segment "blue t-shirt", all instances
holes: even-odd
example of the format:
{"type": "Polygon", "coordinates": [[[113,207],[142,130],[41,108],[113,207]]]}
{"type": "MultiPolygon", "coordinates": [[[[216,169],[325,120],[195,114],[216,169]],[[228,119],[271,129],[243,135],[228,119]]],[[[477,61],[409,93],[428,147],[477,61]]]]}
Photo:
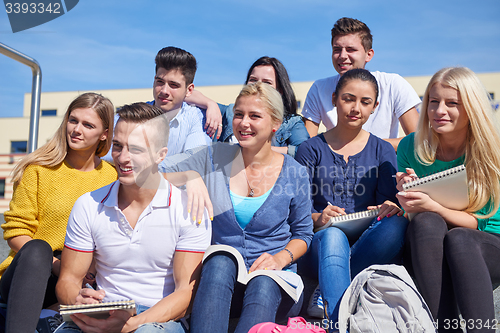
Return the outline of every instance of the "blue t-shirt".
{"type": "Polygon", "coordinates": [[[387,200],[398,203],[395,196],[397,192],[395,178],[391,177],[396,174],[396,154],[394,148],[387,142],[371,134],[363,150],[356,154],[349,157],[348,162],[344,160],[343,156],[332,151],[325,139],[323,133],[302,143],[295,157],[297,161],[306,167],[310,178],[311,186],[312,213],[321,213],[329,203],[344,209],[347,214],[366,210],[368,206],[380,205],[387,200]]]}
{"type": "Polygon", "coordinates": [[[234,192],[230,190],[230,195],[231,199],[234,209],[235,216],[238,223],[243,230],[247,226],[257,211],[262,205],[264,203],[271,192],[272,188],[262,195],[258,197],[246,197],[235,194],[234,192]]]}

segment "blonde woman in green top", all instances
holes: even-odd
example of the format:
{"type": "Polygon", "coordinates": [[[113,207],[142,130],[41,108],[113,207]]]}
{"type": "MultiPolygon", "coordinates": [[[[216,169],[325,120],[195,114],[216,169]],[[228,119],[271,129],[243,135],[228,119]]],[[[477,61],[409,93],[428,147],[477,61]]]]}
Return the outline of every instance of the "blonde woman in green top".
{"type": "Polygon", "coordinates": [[[418,286],[436,321],[439,332],[462,332],[462,327],[466,327],[468,332],[494,332],[497,325],[495,317],[491,282],[500,282],[500,266],[497,261],[500,256],[500,138],[495,128],[491,105],[486,91],[475,74],[469,68],[446,68],[437,72],[432,78],[425,92],[417,132],[402,139],[398,149],[398,198],[405,211],[416,214],[410,222],[406,236],[409,264],[412,268],[418,286]],[[403,192],[402,184],[419,177],[456,166],[465,163],[469,184],[469,206],[461,211],[446,208],[422,192],[403,192]],[[463,319],[459,320],[459,311],[463,319]]]}

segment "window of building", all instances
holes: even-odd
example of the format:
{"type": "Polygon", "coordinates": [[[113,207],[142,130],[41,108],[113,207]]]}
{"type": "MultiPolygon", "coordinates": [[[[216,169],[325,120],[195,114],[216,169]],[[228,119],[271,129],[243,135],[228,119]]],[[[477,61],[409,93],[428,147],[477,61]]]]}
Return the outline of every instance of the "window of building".
{"type": "Polygon", "coordinates": [[[27,151],[27,141],[11,141],[11,153],[26,153],[27,151]]]}
{"type": "Polygon", "coordinates": [[[41,113],[42,116],[56,116],[57,114],[57,110],[55,109],[52,109],[48,110],[42,110],[41,113]]]}
{"type": "Polygon", "coordinates": [[[2,179],[0,179],[0,198],[5,198],[5,187],[6,179],[4,178],[2,179]]]}

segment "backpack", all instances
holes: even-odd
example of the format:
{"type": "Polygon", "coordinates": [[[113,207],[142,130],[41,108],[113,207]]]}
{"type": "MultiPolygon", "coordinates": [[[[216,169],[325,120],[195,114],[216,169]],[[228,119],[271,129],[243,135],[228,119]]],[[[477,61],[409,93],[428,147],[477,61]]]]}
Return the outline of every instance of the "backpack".
{"type": "Polygon", "coordinates": [[[432,315],[423,298],[419,293],[413,281],[404,267],[397,265],[372,265],[361,272],[355,277],[346,291],[341,301],[339,311],[339,328],[341,333],[349,332],[378,333],[396,332],[405,333],[436,332],[432,315]]]}

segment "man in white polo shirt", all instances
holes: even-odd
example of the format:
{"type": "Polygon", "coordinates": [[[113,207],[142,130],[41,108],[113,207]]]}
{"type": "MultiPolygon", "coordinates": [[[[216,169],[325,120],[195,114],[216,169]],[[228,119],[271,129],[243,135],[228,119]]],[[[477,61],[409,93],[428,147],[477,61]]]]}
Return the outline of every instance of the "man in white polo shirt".
{"type": "Polygon", "coordinates": [[[87,332],[186,332],[186,327],[179,321],[185,314],[192,298],[195,284],[199,277],[201,262],[204,252],[209,245],[211,236],[210,221],[206,213],[200,224],[193,221],[187,212],[187,194],[174,187],[158,173],[158,165],[167,154],[168,120],[160,108],[143,103],[123,106],[118,112],[120,117],[115,127],[112,156],[118,173],[118,180],[110,185],[84,195],[77,200],[69,218],[65,243],[61,261],[61,271],[56,290],[60,304],[79,304],[132,299],[138,304],[138,315],[130,317],[125,311],[113,311],[108,319],[96,319],[80,314],[72,315],[74,324],[65,323],[57,332],[74,332],[79,330],[87,332]],[[97,290],[81,288],[83,279],[92,263],[95,259],[97,290]]]}

